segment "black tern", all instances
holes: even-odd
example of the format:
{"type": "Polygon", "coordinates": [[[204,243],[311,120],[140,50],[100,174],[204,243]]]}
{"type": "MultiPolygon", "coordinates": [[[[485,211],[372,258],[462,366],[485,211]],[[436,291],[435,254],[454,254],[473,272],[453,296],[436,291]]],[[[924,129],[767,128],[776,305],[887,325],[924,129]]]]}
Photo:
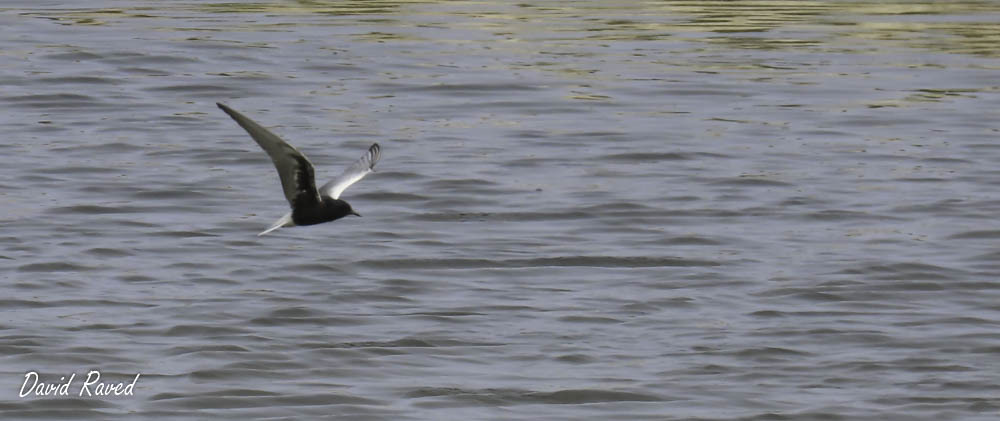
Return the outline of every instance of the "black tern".
{"type": "Polygon", "coordinates": [[[337,177],[317,189],[313,165],[300,151],[247,117],[223,104],[217,103],[218,107],[224,111],[244,129],[270,157],[277,170],[285,196],[292,210],[257,236],[261,236],[282,227],[313,225],[333,221],[348,215],[361,216],[345,201],[338,198],[344,190],[373,171],[374,166],[380,158],[380,146],[376,143],[372,144],[364,155],[337,177]]]}

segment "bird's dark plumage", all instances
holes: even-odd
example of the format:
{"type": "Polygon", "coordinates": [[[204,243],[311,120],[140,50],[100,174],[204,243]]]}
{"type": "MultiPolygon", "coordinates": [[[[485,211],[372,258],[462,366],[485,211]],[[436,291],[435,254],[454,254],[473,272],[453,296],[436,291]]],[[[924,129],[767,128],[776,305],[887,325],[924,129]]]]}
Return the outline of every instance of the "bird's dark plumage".
{"type": "Polygon", "coordinates": [[[373,167],[380,157],[380,146],[376,143],[371,146],[365,154],[338,177],[317,189],[313,165],[301,152],[277,136],[245,116],[223,104],[217,103],[218,107],[225,112],[247,131],[250,135],[269,156],[277,169],[285,196],[292,210],[259,236],[284,226],[312,225],[335,220],[348,215],[361,215],[354,211],[347,202],[339,199],[340,194],[348,187],[373,171],[373,167]]]}

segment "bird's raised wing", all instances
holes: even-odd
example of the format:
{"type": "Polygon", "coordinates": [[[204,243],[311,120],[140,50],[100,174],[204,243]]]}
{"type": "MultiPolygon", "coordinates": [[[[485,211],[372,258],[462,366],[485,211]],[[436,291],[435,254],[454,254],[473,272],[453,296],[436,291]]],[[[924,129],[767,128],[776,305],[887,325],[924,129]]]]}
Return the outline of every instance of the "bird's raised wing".
{"type": "Polygon", "coordinates": [[[223,104],[217,102],[217,106],[225,112],[247,131],[250,135],[270,157],[277,170],[285,196],[293,209],[303,206],[310,206],[318,204],[321,200],[315,184],[314,168],[307,158],[298,150],[252,120],[223,104]]]}
{"type": "Polygon", "coordinates": [[[369,173],[373,172],[373,168],[380,157],[380,146],[375,142],[360,159],[346,169],[343,173],[320,188],[320,193],[331,198],[338,199],[345,189],[360,180],[369,173]]]}

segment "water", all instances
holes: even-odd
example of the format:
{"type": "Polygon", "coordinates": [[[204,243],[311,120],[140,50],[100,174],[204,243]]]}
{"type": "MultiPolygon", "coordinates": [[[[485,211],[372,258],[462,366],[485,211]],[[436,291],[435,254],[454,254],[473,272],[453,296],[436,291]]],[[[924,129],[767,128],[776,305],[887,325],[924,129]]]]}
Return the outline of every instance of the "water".
{"type": "Polygon", "coordinates": [[[0,274],[0,413],[4,419],[308,419],[439,420],[444,419],[993,420],[1000,410],[1000,295],[997,212],[1000,8],[993,2],[508,2],[274,1],[250,3],[98,1],[6,2],[0,9],[0,121],[5,132],[0,170],[0,274]],[[254,236],[287,210],[274,169],[250,138],[214,106],[224,101],[288,139],[311,158],[323,183],[377,140],[384,148],[377,171],[343,195],[365,217],[254,236]],[[140,373],[131,396],[77,396],[91,369],[108,382],[128,383],[140,373]],[[50,384],[75,373],[69,396],[19,397],[27,372],[50,384]]]}

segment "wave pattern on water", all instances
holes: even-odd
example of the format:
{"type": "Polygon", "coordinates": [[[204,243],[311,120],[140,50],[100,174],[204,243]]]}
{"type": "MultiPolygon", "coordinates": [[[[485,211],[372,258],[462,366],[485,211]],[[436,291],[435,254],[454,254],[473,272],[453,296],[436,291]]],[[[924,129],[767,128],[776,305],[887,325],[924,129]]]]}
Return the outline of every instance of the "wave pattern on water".
{"type": "Polygon", "coordinates": [[[5,165],[0,166],[1,280],[0,375],[13,385],[34,369],[45,383],[95,368],[115,383],[142,373],[133,397],[18,397],[11,386],[0,391],[0,412],[5,418],[306,419],[322,418],[416,420],[463,419],[940,419],[993,420],[999,408],[1000,278],[997,120],[998,12],[990,2],[546,2],[542,3],[401,1],[215,2],[84,1],[69,8],[62,2],[11,0],[0,7],[0,45],[5,165]],[[288,210],[270,159],[213,105],[227,102],[293,143],[313,161],[320,182],[335,176],[374,140],[384,148],[377,171],[344,194],[364,217],[255,235],[288,210]]]}

